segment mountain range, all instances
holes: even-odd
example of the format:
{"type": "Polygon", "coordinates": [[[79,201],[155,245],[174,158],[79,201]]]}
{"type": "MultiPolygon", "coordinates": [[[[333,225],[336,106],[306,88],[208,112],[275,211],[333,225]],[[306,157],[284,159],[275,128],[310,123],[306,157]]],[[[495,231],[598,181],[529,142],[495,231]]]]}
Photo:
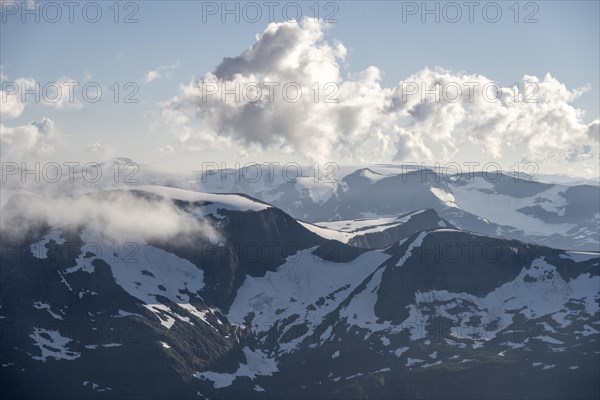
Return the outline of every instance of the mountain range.
{"type": "Polygon", "coordinates": [[[598,398],[600,365],[600,276],[598,186],[550,184],[499,174],[495,177],[459,174],[443,177],[428,170],[397,173],[365,168],[350,172],[337,182],[324,182],[305,177],[232,182],[218,173],[178,175],[139,172],[137,184],[71,185],[65,181],[39,192],[34,185],[14,184],[3,186],[0,312],[0,392],[7,398],[598,398]]]}

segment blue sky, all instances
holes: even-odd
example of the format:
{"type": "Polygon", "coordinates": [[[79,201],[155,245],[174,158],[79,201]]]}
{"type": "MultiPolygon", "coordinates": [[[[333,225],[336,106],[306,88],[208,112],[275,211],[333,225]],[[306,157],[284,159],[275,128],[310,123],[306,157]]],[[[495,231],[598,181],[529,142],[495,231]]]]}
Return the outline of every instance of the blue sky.
{"type": "MultiPolygon", "coordinates": [[[[208,2],[180,1],[136,1],[138,10],[121,1],[119,19],[133,10],[139,22],[127,24],[113,22],[112,1],[101,2],[103,15],[98,23],[86,22],[77,8],[70,24],[61,1],[63,15],[57,23],[21,21],[21,10],[15,15],[6,15],[8,1],[2,0],[3,18],[1,29],[1,61],[4,82],[11,82],[21,78],[30,78],[43,84],[67,77],[82,84],[89,81],[99,82],[105,89],[100,103],[60,108],[28,102],[21,115],[7,119],[3,114],[3,126],[15,128],[46,117],[52,120],[57,139],[51,157],[71,157],[83,153],[88,157],[128,156],[136,160],[193,169],[198,160],[233,162],[276,160],[314,161],[291,143],[285,152],[280,152],[283,133],[276,147],[260,146],[235,133],[231,147],[203,151],[201,139],[192,145],[165,132],[159,120],[161,104],[180,94],[181,86],[214,70],[225,57],[237,57],[249,48],[269,24],[266,14],[255,23],[229,20],[222,24],[218,15],[202,16],[208,2]],[[113,94],[105,88],[116,82],[133,82],[140,88],[136,94],[139,104],[115,103],[109,100],[113,94]],[[159,71],[160,77],[146,84],[145,78],[149,71],[159,71]],[[88,148],[90,144],[99,144],[97,154],[76,151],[88,148]]],[[[419,13],[402,18],[408,2],[348,2],[337,2],[336,22],[324,31],[323,40],[332,46],[341,41],[348,53],[339,59],[340,74],[344,79],[375,65],[381,73],[380,85],[385,88],[395,88],[400,81],[427,68],[440,67],[455,74],[481,75],[508,87],[526,75],[542,78],[548,73],[569,90],[586,87],[586,91],[568,104],[586,113],[580,117],[581,124],[590,124],[599,117],[599,1],[544,1],[519,4],[519,23],[514,22],[513,2],[501,2],[502,16],[497,23],[486,22],[480,9],[475,9],[474,22],[470,23],[463,7],[463,16],[457,23],[435,22],[430,14],[424,24],[419,13]],[[523,23],[524,16],[533,11],[538,23],[523,23]]],[[[565,172],[589,176],[597,175],[598,143],[591,138],[585,145],[591,146],[586,157],[566,163],[555,158],[540,163],[545,172],[565,172]]],[[[478,142],[469,141],[443,156],[432,150],[434,160],[488,160],[492,156],[480,154],[478,142]]],[[[504,151],[498,159],[503,166],[523,159],[516,148],[504,151]]],[[[359,157],[350,163],[394,161],[394,151],[389,152],[389,159],[359,157]]],[[[313,12],[315,2],[299,2],[304,14],[313,12]]],[[[346,157],[337,160],[334,151],[317,160],[345,162],[346,157]]],[[[334,9],[322,2],[319,6],[322,17],[334,9]]],[[[282,13],[276,8],[276,20],[281,21],[282,13]]],[[[428,2],[428,7],[435,7],[435,2],[428,2]]],[[[422,2],[410,3],[421,7],[422,2]]],[[[458,127],[453,135],[460,135],[458,127]]]]}

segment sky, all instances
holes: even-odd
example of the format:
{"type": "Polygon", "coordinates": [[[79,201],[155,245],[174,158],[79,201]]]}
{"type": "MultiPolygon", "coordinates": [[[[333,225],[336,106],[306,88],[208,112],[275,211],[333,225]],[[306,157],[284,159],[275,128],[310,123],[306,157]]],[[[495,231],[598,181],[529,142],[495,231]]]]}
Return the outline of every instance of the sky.
{"type": "Polygon", "coordinates": [[[0,63],[2,67],[1,150],[2,162],[99,162],[115,157],[128,157],[138,162],[176,170],[200,169],[202,162],[218,162],[230,167],[254,162],[366,164],[414,162],[432,164],[494,163],[507,170],[517,163],[550,174],[565,174],[589,178],[598,176],[600,82],[599,1],[477,2],[408,2],[396,1],[294,2],[108,1],[86,2],[18,2],[1,0],[0,63]]]}

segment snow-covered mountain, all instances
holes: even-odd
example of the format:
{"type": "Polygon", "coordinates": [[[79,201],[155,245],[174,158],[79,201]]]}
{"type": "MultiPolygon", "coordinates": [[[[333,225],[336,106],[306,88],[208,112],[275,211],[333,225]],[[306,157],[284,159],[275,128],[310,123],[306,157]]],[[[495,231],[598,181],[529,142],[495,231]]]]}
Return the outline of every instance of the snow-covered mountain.
{"type": "MultiPolygon", "coordinates": [[[[402,203],[415,209],[392,215],[404,205],[385,201],[378,183],[403,177],[373,178],[368,171],[360,171],[350,176],[323,205],[337,198],[337,218],[365,211],[361,217],[313,224],[297,220],[279,208],[246,195],[204,193],[154,185],[113,188],[87,194],[52,196],[13,193],[2,209],[0,321],[3,333],[0,345],[2,398],[45,397],[76,398],[216,398],[501,397],[598,397],[600,318],[600,255],[596,252],[568,251],[465,231],[441,212],[438,204],[461,203],[461,193],[453,199],[437,190],[455,194],[455,187],[503,196],[502,187],[474,187],[460,183],[415,186],[417,192],[402,203]],[[386,212],[393,216],[368,218],[386,212]]],[[[511,193],[510,198],[529,198],[545,191],[511,193]]],[[[565,216],[577,218],[569,205],[561,205],[565,216]]],[[[553,225],[554,220],[532,217],[553,225]]]]}
{"type": "Polygon", "coordinates": [[[182,173],[164,171],[123,158],[116,158],[95,166],[79,165],[71,169],[63,168],[62,179],[52,184],[36,182],[31,175],[25,180],[19,168],[7,176],[7,181],[2,186],[2,205],[15,193],[37,193],[41,191],[48,195],[63,194],[77,194],[117,187],[133,187],[141,185],[159,185],[209,193],[241,193],[275,206],[297,219],[318,225],[333,221],[396,217],[426,208],[434,209],[442,219],[459,228],[484,234],[516,239],[564,249],[600,251],[600,184],[575,184],[575,180],[559,180],[572,185],[549,183],[492,171],[455,174],[439,173],[427,168],[411,171],[392,165],[377,165],[367,168],[340,167],[333,169],[288,165],[254,164],[235,169],[220,169],[217,164],[205,166],[203,171],[182,173]]]}
{"type": "Polygon", "coordinates": [[[301,224],[309,230],[325,238],[342,242],[357,247],[371,249],[385,248],[402,239],[406,238],[415,232],[436,229],[440,227],[453,227],[432,209],[422,209],[408,214],[395,217],[373,218],[365,218],[353,220],[346,220],[327,222],[316,224],[301,222],[301,224]]]}
{"type": "Polygon", "coordinates": [[[285,182],[266,190],[250,191],[246,190],[242,192],[261,199],[282,209],[294,217],[313,223],[375,217],[393,217],[425,208],[435,209],[441,217],[456,227],[475,232],[512,238],[565,249],[600,250],[600,186],[587,184],[571,186],[538,182],[503,174],[477,172],[470,174],[441,175],[427,169],[403,173],[380,173],[368,168],[362,168],[347,175],[337,182],[322,183],[307,177],[301,182],[285,182]]]}

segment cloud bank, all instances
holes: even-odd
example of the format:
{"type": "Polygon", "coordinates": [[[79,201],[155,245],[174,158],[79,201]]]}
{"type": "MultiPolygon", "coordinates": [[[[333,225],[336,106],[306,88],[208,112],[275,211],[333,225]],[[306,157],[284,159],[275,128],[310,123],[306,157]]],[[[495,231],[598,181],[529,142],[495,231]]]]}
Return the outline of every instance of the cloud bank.
{"type": "Polygon", "coordinates": [[[34,121],[26,125],[11,127],[0,123],[0,143],[1,149],[0,154],[4,160],[21,160],[30,156],[41,157],[45,157],[54,153],[54,122],[48,118],[44,118],[40,121],[34,121]]]}
{"type": "Polygon", "coordinates": [[[126,190],[109,190],[92,195],[74,196],[47,196],[40,194],[15,194],[2,209],[1,227],[4,235],[10,238],[19,239],[30,229],[43,223],[56,228],[75,228],[82,227],[100,233],[110,239],[121,241],[152,240],[167,240],[177,237],[180,242],[200,236],[214,242],[219,241],[219,235],[207,221],[196,217],[177,208],[170,199],[145,198],[126,190]]]}
{"type": "Polygon", "coordinates": [[[539,162],[550,159],[574,161],[591,156],[590,138],[598,138],[598,121],[586,125],[583,112],[572,104],[585,90],[568,88],[549,73],[543,77],[524,75],[517,87],[502,87],[484,75],[425,68],[392,87],[383,87],[381,70],[373,65],[355,74],[343,74],[341,69],[348,52],[342,44],[325,40],[326,24],[308,18],[300,22],[271,23],[252,46],[236,57],[227,57],[211,72],[180,87],[179,95],[162,104],[161,124],[176,134],[180,147],[254,146],[260,150],[301,155],[307,160],[339,159],[360,162],[419,160],[424,161],[450,160],[457,155],[464,144],[477,145],[489,158],[498,159],[508,152],[518,151],[523,160],[539,162]],[[286,95],[282,88],[287,84],[293,84],[286,95]],[[295,100],[299,87],[303,96],[295,100]],[[320,91],[316,97],[316,86],[320,91]]]}
{"type": "Polygon", "coordinates": [[[37,103],[54,109],[83,109],[83,103],[74,96],[74,80],[68,77],[61,77],[52,83],[43,84],[30,77],[26,78],[22,77],[9,82],[2,66],[0,66],[0,76],[2,83],[2,89],[0,89],[0,116],[3,120],[0,124],[0,155],[4,161],[19,161],[29,159],[40,159],[53,155],[58,147],[66,147],[64,142],[66,138],[57,133],[52,119],[43,116],[41,120],[32,121],[24,125],[9,125],[6,121],[21,117],[28,103],[37,103]]]}

